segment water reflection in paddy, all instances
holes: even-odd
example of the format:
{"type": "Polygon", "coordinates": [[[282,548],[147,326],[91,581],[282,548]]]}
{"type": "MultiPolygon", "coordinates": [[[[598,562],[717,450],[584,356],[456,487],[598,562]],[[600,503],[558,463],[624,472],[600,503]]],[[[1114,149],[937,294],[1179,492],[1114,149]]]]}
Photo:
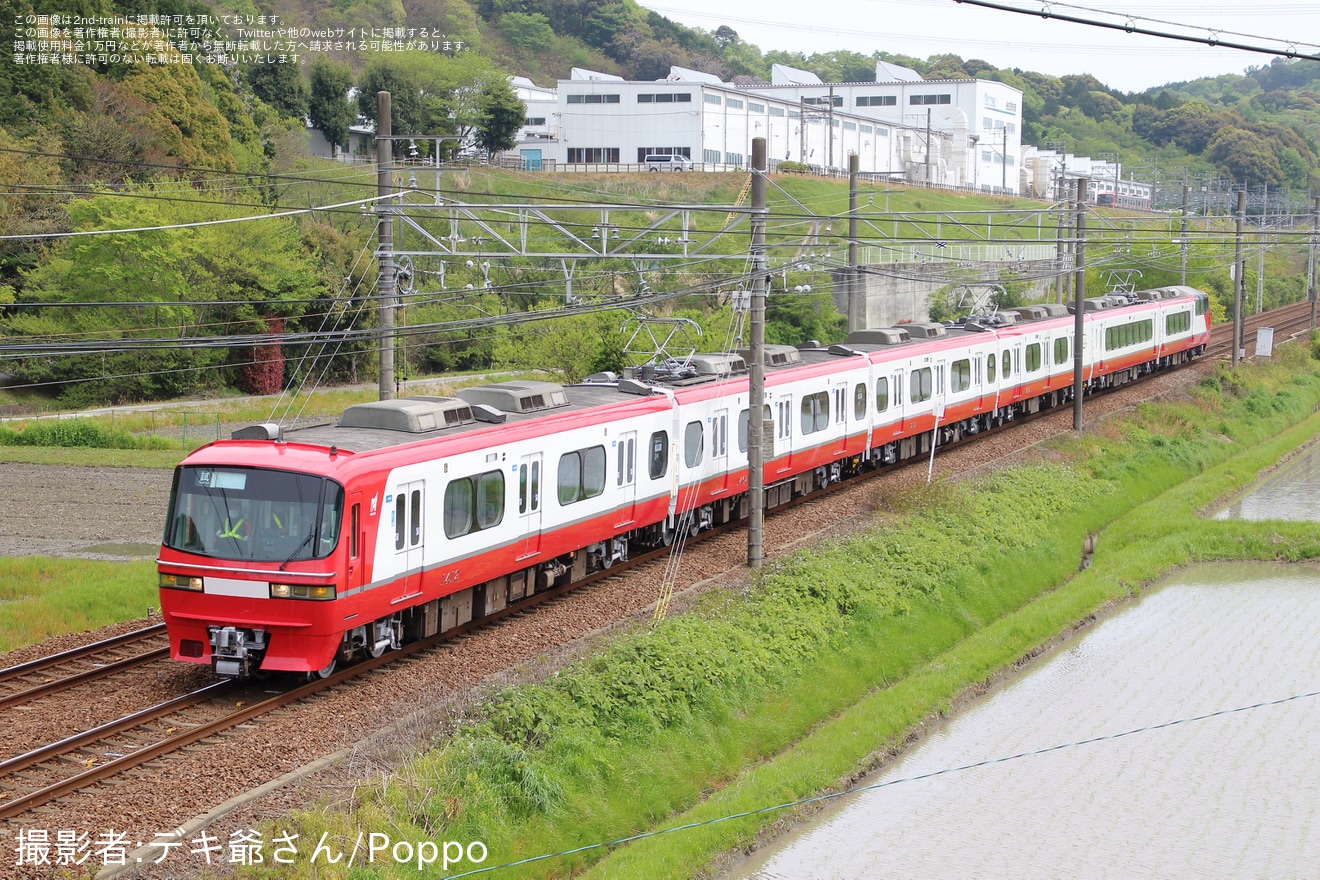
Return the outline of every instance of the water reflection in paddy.
{"type": "MultiPolygon", "coordinates": [[[[1310,696],[879,789],[842,799],[803,829],[754,856],[729,875],[733,878],[1010,877],[1320,877],[1320,767],[1320,697],[1310,696]]],[[[944,726],[869,784],[1130,731],[1320,690],[1320,569],[1238,565],[1200,568],[1180,574],[944,726]]]]}

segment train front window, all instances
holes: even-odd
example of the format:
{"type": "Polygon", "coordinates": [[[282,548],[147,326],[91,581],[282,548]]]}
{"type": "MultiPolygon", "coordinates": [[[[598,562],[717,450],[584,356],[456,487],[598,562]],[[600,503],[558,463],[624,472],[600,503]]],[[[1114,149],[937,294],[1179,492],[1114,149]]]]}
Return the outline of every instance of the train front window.
{"type": "Polygon", "coordinates": [[[164,540],[166,546],[186,552],[218,558],[282,563],[300,559],[321,558],[332,552],[338,540],[344,501],[342,486],[330,480],[312,475],[256,468],[183,466],[176,470],[164,540]]]}

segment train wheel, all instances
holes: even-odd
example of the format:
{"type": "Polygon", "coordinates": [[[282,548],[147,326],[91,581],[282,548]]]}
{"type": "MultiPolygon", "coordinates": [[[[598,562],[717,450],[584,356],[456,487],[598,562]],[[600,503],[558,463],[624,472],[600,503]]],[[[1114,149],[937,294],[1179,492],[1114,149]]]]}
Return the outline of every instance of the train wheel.
{"type": "Polygon", "coordinates": [[[671,528],[666,520],[661,526],[661,544],[666,547],[672,546],[674,538],[674,530],[671,528]]]}
{"type": "Polygon", "coordinates": [[[307,674],[309,680],[324,679],[329,678],[335,671],[337,663],[337,659],[332,659],[327,666],[319,670],[307,674]]]}

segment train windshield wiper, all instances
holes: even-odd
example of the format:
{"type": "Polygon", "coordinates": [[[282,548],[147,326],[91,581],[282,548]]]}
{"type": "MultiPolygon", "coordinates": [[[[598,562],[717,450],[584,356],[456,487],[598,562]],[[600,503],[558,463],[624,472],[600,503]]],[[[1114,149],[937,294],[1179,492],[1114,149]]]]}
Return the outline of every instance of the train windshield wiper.
{"type": "Polygon", "coordinates": [[[288,563],[292,561],[311,541],[313,537],[313,532],[309,531],[303,540],[287,559],[280,565],[278,570],[284,570],[288,563]]]}

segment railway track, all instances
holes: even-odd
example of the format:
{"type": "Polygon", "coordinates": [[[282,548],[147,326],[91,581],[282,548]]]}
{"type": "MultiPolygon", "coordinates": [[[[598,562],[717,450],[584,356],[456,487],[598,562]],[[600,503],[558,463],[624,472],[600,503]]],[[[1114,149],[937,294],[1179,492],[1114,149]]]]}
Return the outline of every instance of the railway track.
{"type": "Polygon", "coordinates": [[[34,700],[164,658],[168,657],[168,640],[162,623],[0,670],[0,709],[34,700]]]}
{"type": "MultiPolygon", "coordinates": [[[[1274,344],[1280,344],[1311,329],[1311,303],[1303,301],[1245,317],[1242,344],[1247,356],[1254,356],[1257,336],[1256,331],[1264,327],[1272,327],[1274,331],[1274,344]]],[[[1232,353],[1233,324],[1225,323],[1213,327],[1206,355],[1212,358],[1230,358],[1232,353]]]]}

